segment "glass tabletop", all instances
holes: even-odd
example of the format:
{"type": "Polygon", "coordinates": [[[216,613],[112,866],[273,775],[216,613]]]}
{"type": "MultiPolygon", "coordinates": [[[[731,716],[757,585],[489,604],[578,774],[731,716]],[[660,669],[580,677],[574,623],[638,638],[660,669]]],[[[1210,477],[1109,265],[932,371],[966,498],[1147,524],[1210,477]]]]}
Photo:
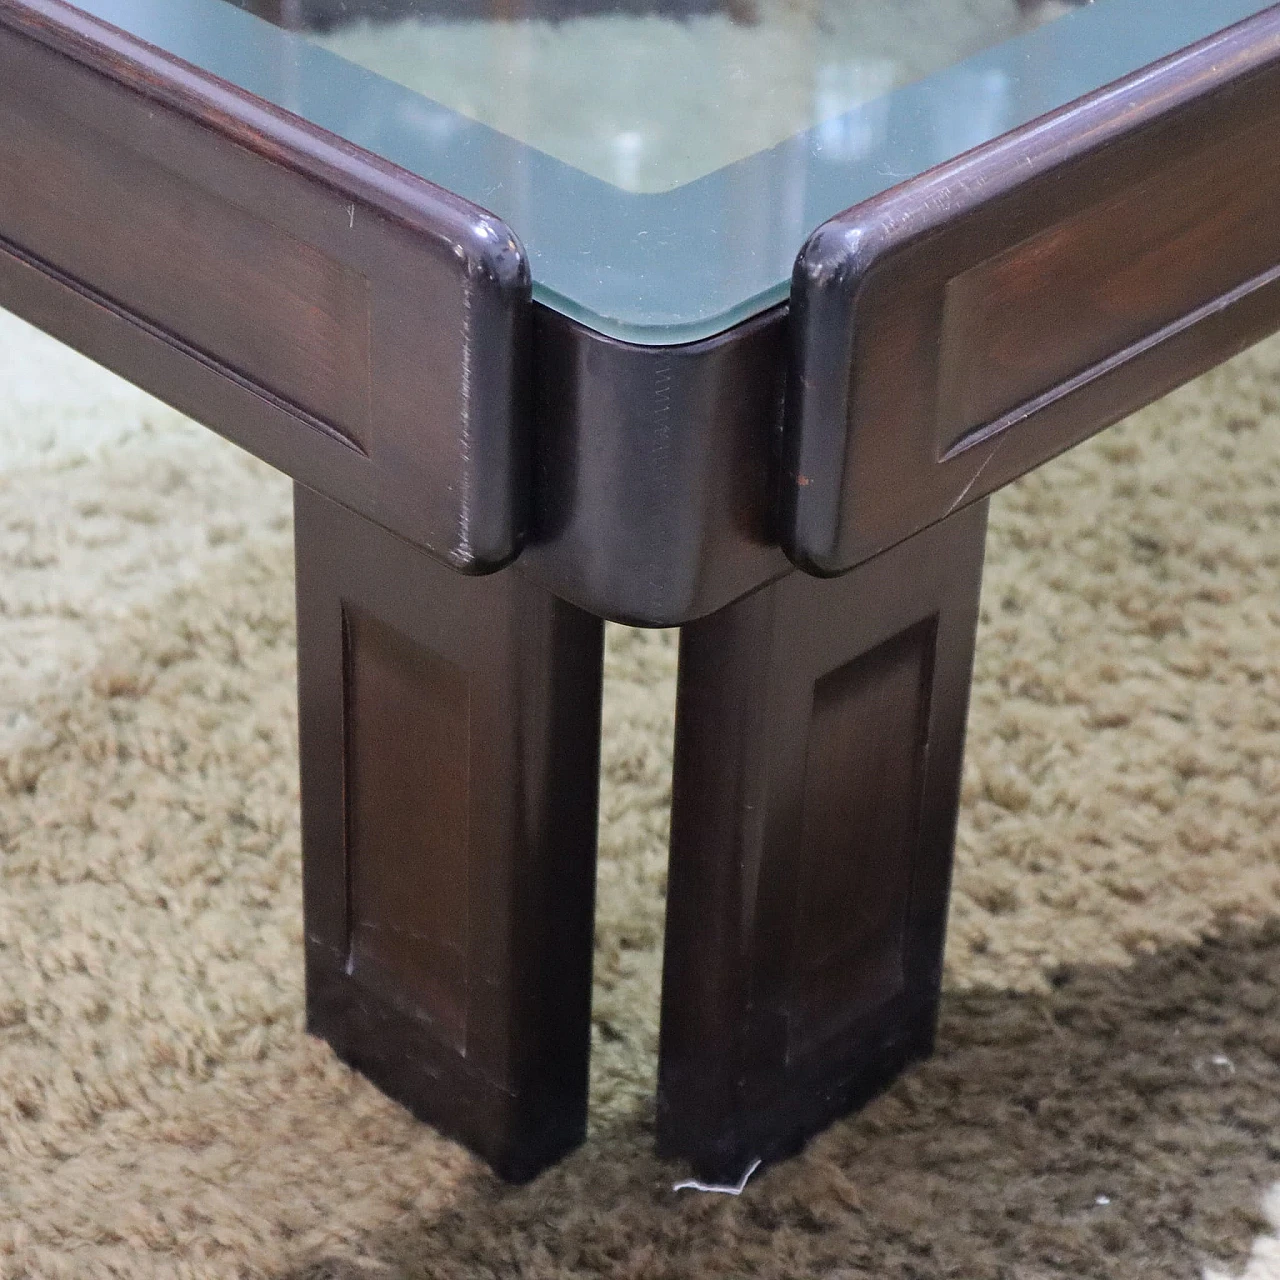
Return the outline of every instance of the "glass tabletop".
{"type": "Polygon", "coordinates": [[[664,345],[710,336],[785,299],[795,255],[808,234],[826,218],[901,181],[1265,8],[1256,0],[632,0],[74,0],[78,7],[438,183],[503,217],[527,246],[538,300],[613,338],[664,345]]]}

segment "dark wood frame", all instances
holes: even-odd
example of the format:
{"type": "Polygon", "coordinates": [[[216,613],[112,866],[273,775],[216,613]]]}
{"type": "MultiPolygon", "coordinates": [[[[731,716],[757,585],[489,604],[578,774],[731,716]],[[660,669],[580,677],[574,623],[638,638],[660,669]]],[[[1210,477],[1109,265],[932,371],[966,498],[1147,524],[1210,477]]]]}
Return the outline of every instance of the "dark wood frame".
{"type": "Polygon", "coordinates": [[[780,489],[780,536],[789,557],[812,573],[841,573],[962,505],[986,495],[1264,336],[1280,324],[1280,109],[1280,7],[1274,8],[839,215],[815,231],[797,258],[792,290],[791,361],[780,489]]]}
{"type": "Polygon", "coordinates": [[[1280,325],[1280,152],[1280,6],[847,212],[818,230],[797,261],[791,304],[702,342],[671,348],[620,343],[531,304],[527,259],[511,229],[486,212],[57,0],[0,0],[0,168],[22,179],[0,184],[0,303],[199,419],[298,480],[299,619],[309,1024],[390,1092],[521,1179],[581,1140],[585,1104],[601,618],[684,626],[659,1117],[662,1149],[719,1178],[785,1152],[931,1044],[986,493],[1280,325]],[[1088,266],[1119,233],[1144,246],[1116,281],[1088,266]],[[806,960],[799,934],[818,903],[832,946],[806,960]],[[1015,310],[1027,331],[1064,335],[1054,361],[1001,317],[1015,310]]]}
{"type": "Polygon", "coordinates": [[[0,185],[0,303],[185,410],[272,464],[361,512],[464,572],[491,571],[515,557],[527,532],[531,435],[529,392],[531,289],[527,256],[510,229],[486,211],[56,0],[0,0],[0,163],[12,179],[0,185]]]}

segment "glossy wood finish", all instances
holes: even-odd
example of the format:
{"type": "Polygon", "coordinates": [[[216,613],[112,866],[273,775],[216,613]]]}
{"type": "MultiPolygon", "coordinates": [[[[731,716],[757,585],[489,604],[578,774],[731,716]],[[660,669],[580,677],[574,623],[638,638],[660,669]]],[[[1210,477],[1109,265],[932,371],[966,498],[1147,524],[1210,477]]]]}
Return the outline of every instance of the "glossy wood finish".
{"type": "Polygon", "coordinates": [[[527,1179],[582,1140],[586,1117],[602,654],[602,623],[547,594],[515,572],[464,578],[359,516],[297,485],[295,496],[308,1025],[348,1061],[420,1116],[474,1148],[507,1179],[527,1179]]]}
{"type": "Polygon", "coordinates": [[[792,568],[777,546],[770,517],[774,444],[781,415],[786,342],[785,311],[777,308],[711,339],[675,347],[640,346],[612,340],[541,307],[535,311],[535,413],[538,446],[534,485],[534,520],[520,566],[556,593],[593,612],[636,625],[673,626],[707,614],[792,568]]]}
{"type": "Polygon", "coordinates": [[[986,503],[977,503],[835,581],[794,574],[682,630],[661,1032],[658,1132],[662,1152],[689,1159],[702,1178],[734,1183],[753,1161],[788,1154],[820,1127],[882,1087],[906,1062],[931,1050],[936,1011],[986,522],[986,503]]]}
{"type": "Polygon", "coordinates": [[[466,573],[497,568],[516,555],[527,525],[530,433],[528,356],[531,288],[525,254],[508,227],[488,213],[55,0],[0,1],[0,304],[174,403],[286,472],[354,507],[466,573]]]}
{"type": "Polygon", "coordinates": [[[1276,8],[842,214],[815,232],[798,259],[792,294],[792,362],[784,437],[781,536],[789,556],[813,573],[840,573],[966,503],[972,502],[1276,329],[1280,318],[1280,10],[1276,8]]]}
{"type": "Polygon", "coordinates": [[[1267,140],[1277,125],[1275,12],[861,206],[821,230],[800,262],[792,316],[780,308],[707,341],[669,348],[619,343],[528,303],[524,259],[501,223],[423,181],[88,18],[60,0],[0,0],[0,167],[22,181],[0,184],[0,302],[295,476],[469,573],[501,566],[529,535],[528,571],[549,590],[607,618],[673,626],[702,616],[787,571],[777,543],[813,572],[838,572],[994,489],[1280,324],[1280,283],[1271,279],[1275,155],[1267,140]],[[1119,242],[1144,247],[1118,276],[1101,269],[1119,242]],[[460,277],[452,267],[455,243],[475,249],[460,277]],[[786,444],[782,485],[774,482],[779,436],[786,444]],[[794,357],[783,424],[786,350],[794,357]],[[981,335],[1017,314],[996,343],[981,335]]]}

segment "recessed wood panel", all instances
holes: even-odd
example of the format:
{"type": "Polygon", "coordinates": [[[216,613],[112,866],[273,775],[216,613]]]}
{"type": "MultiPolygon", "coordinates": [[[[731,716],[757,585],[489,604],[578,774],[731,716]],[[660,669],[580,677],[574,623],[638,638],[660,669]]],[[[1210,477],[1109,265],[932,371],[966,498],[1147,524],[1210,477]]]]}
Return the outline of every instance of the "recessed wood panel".
{"type": "Polygon", "coordinates": [[[346,688],[345,713],[349,966],[356,979],[371,968],[381,990],[391,989],[417,1013],[428,1017],[446,1040],[461,1048],[466,1034],[470,777],[470,692],[466,673],[365,612],[348,607],[344,612],[346,688]]]}
{"type": "Polygon", "coordinates": [[[586,1122],[603,625],[511,572],[465,577],[342,506],[296,485],[300,764],[308,1029],[413,1113],[480,1152],[505,1178],[528,1179],[583,1139],[586,1122]]]}
{"type": "Polygon", "coordinates": [[[32,112],[0,90],[0,229],[29,252],[285,402],[318,419],[364,450],[368,447],[371,390],[369,284],[361,274],[275,226],[101,134],[48,109],[32,112]]]}
{"type": "Polygon", "coordinates": [[[1280,150],[1275,116],[1249,130],[1189,156],[972,267],[946,283],[939,366],[939,457],[951,453],[976,432],[985,435],[1010,426],[1018,409],[1042,396],[1068,392],[1079,375],[1101,374],[1144,345],[1162,340],[1168,328],[1193,322],[1200,309],[1280,264],[1280,150]]]}
{"type": "Polygon", "coordinates": [[[789,1018],[792,1053],[837,1034],[864,1013],[891,1000],[904,986],[906,928],[922,791],[935,627],[929,620],[819,679],[816,683],[806,762],[798,911],[789,1018]]]}

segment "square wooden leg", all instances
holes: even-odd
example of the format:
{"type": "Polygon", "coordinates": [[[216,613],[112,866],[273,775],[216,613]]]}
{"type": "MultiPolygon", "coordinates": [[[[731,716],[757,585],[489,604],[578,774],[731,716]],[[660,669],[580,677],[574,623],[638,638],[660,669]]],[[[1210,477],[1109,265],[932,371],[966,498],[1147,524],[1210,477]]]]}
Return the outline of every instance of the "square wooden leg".
{"type": "Polygon", "coordinates": [[[295,499],[308,1028],[418,1116],[472,1147],[509,1180],[529,1178],[580,1142],[586,1129],[603,624],[508,571],[477,579],[460,576],[359,516],[298,486],[295,499]]]}
{"type": "Polygon", "coordinates": [[[796,573],[682,630],[660,1056],[658,1127],[660,1151],[688,1159],[702,1178],[733,1183],[755,1159],[777,1158],[886,1084],[907,1062],[932,1050],[985,535],[986,503],[960,512],[841,578],[822,580],[796,573]]]}

